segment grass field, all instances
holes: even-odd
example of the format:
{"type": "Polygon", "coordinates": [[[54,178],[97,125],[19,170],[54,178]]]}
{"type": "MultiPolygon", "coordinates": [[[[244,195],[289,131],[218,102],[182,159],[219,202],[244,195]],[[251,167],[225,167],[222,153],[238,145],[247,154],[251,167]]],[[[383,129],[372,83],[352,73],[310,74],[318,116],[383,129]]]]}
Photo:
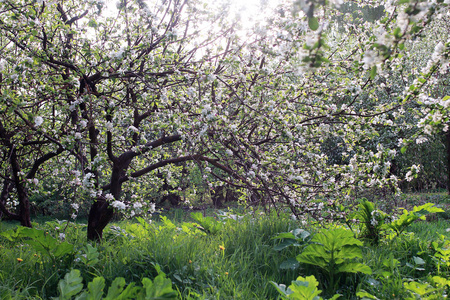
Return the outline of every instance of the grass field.
{"type": "MultiPolygon", "coordinates": [[[[86,239],[86,225],[81,221],[73,223],[39,220],[34,225],[43,235],[38,237],[11,236],[11,231],[18,227],[16,223],[0,222],[0,232],[10,234],[9,239],[0,236],[0,299],[46,299],[61,296],[61,280],[73,269],[79,270],[83,281],[78,285],[82,291],[88,291],[91,283],[100,277],[104,278],[104,294],[116,278],[123,277],[127,286],[134,282],[139,287],[144,277],[155,280],[159,270],[169,279],[176,298],[189,299],[277,299],[281,295],[271,282],[288,285],[299,276],[314,275],[320,284],[321,296],[327,299],[337,293],[341,294],[340,299],[358,299],[357,292],[360,299],[442,299],[449,291],[450,252],[449,223],[444,212],[426,221],[417,221],[410,225],[399,235],[390,235],[386,232],[380,232],[381,239],[376,243],[363,238],[363,225],[354,224],[352,231],[339,223],[321,224],[311,222],[305,224],[292,220],[288,214],[265,214],[260,211],[232,212],[217,214],[213,211],[192,216],[182,209],[169,211],[165,217],[150,221],[142,219],[117,222],[111,224],[105,232],[105,240],[99,244],[88,243],[86,239]],[[319,232],[337,233],[332,228],[340,228],[353,234],[361,244],[353,254],[361,251],[361,258],[346,253],[342,261],[336,260],[321,268],[318,263],[298,263],[295,258],[310,245],[318,244],[310,239],[319,232]],[[332,270],[345,265],[352,266],[356,265],[370,267],[370,272],[336,272],[332,270]],[[281,239],[280,233],[293,231],[298,235],[300,228],[311,235],[305,236],[286,234],[281,239]]],[[[337,248],[336,254],[355,245],[337,248]]]]}

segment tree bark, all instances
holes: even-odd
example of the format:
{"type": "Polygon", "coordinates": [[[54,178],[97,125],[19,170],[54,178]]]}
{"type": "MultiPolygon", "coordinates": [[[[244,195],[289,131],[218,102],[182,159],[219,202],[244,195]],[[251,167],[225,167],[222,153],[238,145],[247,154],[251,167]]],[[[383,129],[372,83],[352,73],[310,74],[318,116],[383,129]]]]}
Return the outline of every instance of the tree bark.
{"type": "Polygon", "coordinates": [[[13,147],[10,160],[11,162],[12,171],[19,202],[19,213],[21,225],[27,227],[32,227],[31,222],[30,204],[27,191],[24,185],[24,182],[20,180],[19,172],[20,170],[15,147],[14,149],[13,147]]]}
{"type": "Polygon", "coordinates": [[[107,224],[110,222],[114,215],[114,210],[109,204],[104,197],[99,197],[92,205],[89,212],[88,223],[87,236],[88,240],[95,241],[100,241],[103,236],[103,231],[107,224]]]}
{"type": "Polygon", "coordinates": [[[5,179],[4,184],[3,182],[3,187],[2,191],[0,195],[0,220],[3,219],[16,220],[20,220],[20,219],[19,215],[10,212],[7,208],[7,199],[14,186],[12,181],[5,179]]]}
{"type": "MultiPolygon", "coordinates": [[[[99,241],[102,239],[104,229],[114,216],[114,209],[108,202],[104,196],[99,196],[92,205],[90,211],[89,210],[87,236],[88,240],[99,241]]],[[[122,183],[121,179],[126,175],[126,171],[133,157],[127,154],[124,154],[114,160],[110,182],[110,191],[116,200],[120,199],[122,183]]]]}
{"type": "Polygon", "coordinates": [[[23,181],[20,180],[19,171],[20,173],[20,167],[18,159],[17,154],[16,146],[12,143],[11,144],[10,136],[4,127],[2,122],[0,120],[0,139],[3,145],[7,147],[10,150],[9,159],[10,164],[14,182],[17,192],[19,203],[19,220],[22,226],[29,227],[31,228],[30,205],[28,195],[23,181]]]}

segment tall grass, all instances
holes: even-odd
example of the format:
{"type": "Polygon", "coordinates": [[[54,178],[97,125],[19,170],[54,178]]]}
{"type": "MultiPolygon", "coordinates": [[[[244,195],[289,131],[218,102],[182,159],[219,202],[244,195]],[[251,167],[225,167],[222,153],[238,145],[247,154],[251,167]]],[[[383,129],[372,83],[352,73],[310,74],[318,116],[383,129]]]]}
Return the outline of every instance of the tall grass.
{"type": "MultiPolygon", "coordinates": [[[[269,281],[288,285],[299,276],[316,274],[320,282],[320,272],[311,265],[301,265],[296,269],[280,269],[280,264],[288,258],[295,258],[302,250],[297,247],[289,247],[281,251],[272,249],[281,241],[271,239],[281,232],[286,232],[302,226],[285,215],[265,214],[246,212],[240,220],[229,219],[216,234],[203,233],[182,210],[172,212],[173,222],[151,222],[146,225],[133,221],[123,221],[112,224],[105,232],[105,240],[98,244],[92,244],[99,256],[89,262],[82,258],[87,254],[86,225],[70,223],[66,228],[64,223],[46,222],[35,225],[56,238],[65,230],[65,241],[75,245],[74,253],[66,256],[55,263],[36,251],[25,240],[9,241],[0,236],[0,299],[47,299],[58,295],[58,283],[70,269],[80,269],[85,285],[97,276],[104,276],[107,286],[117,277],[123,277],[128,283],[141,281],[143,277],[154,278],[157,274],[157,264],[167,274],[182,299],[277,299],[278,293],[269,281]]],[[[450,226],[446,220],[439,219],[432,222],[420,222],[412,225],[408,233],[391,240],[384,240],[377,246],[365,245],[363,249],[364,257],[363,262],[373,269],[372,275],[353,274],[346,276],[337,292],[343,295],[342,299],[355,299],[355,293],[363,289],[375,295],[380,299],[403,299],[409,295],[404,286],[405,280],[426,281],[428,276],[437,272],[430,250],[431,241],[439,238],[438,234],[448,234],[446,230],[450,226]],[[414,265],[415,257],[421,258],[425,263],[419,266],[414,265]]],[[[0,230],[4,231],[16,226],[1,221],[0,230]]],[[[313,233],[317,231],[314,227],[306,228],[313,233]]]]}

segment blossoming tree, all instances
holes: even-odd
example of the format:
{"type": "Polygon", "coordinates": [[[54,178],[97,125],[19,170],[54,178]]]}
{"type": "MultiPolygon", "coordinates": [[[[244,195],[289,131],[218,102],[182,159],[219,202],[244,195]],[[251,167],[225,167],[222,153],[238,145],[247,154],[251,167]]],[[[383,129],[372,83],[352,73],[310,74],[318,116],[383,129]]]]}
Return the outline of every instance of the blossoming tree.
{"type": "MultiPolygon", "coordinates": [[[[308,211],[320,219],[323,215],[319,210],[329,206],[331,215],[337,214],[334,208],[356,189],[395,183],[397,178],[390,173],[391,160],[398,152],[381,142],[368,149],[367,143],[379,134],[379,128],[396,128],[393,114],[425,93],[434,72],[448,68],[449,43],[438,41],[429,63],[421,73],[411,75],[413,80],[395,87],[400,93],[391,92],[398,83],[391,78],[401,74],[403,64],[414,59],[409,40],[417,39],[434,18],[445,18],[449,5],[441,1],[405,1],[395,6],[389,1],[369,1],[374,6],[384,5],[385,17],[375,22],[353,21],[342,22],[341,1],[299,1],[294,9],[291,3],[283,3],[250,31],[239,30],[238,24],[229,23],[226,9],[210,8],[196,1],[120,1],[116,9],[106,14],[102,2],[91,0],[62,2],[6,1],[0,4],[4,17],[0,22],[3,45],[1,92],[7,94],[2,99],[2,114],[7,116],[9,132],[22,125],[29,134],[45,141],[45,150],[56,154],[41,163],[57,160],[63,153],[67,156],[65,171],[71,168],[75,178],[72,183],[85,190],[93,199],[88,222],[88,239],[101,239],[103,230],[117,209],[141,209],[149,201],[141,196],[146,181],[152,180],[152,172],[158,170],[169,177],[173,166],[182,163],[193,163],[212,175],[204,177],[209,185],[226,184],[247,190],[249,201],[277,207],[287,205],[296,217],[308,211]],[[324,152],[323,144],[332,139],[342,150],[340,163],[333,162],[324,152]],[[123,200],[123,189],[133,194],[129,203],[123,200]]],[[[2,150],[23,148],[24,139],[12,141],[2,136],[2,150]]],[[[41,150],[34,144],[29,151],[35,155],[41,150]]],[[[3,173],[12,171],[9,165],[3,173]]]]}

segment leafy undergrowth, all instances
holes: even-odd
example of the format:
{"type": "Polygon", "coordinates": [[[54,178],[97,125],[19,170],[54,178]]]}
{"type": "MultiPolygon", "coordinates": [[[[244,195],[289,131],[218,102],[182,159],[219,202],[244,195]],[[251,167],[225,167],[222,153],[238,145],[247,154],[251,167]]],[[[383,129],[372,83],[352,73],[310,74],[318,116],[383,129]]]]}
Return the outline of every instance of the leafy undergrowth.
{"type": "Polygon", "coordinates": [[[86,241],[86,225],[55,221],[35,224],[35,229],[13,228],[2,223],[0,241],[0,299],[47,299],[54,297],[61,299],[166,299],[322,299],[433,299],[440,299],[449,293],[450,257],[450,240],[446,229],[450,226],[447,220],[420,221],[426,212],[434,212],[431,205],[401,212],[399,216],[410,214],[407,220],[419,220],[413,224],[407,224],[398,231],[399,222],[380,214],[373,205],[360,206],[359,216],[363,220],[355,225],[323,224],[310,223],[303,225],[290,219],[288,215],[265,214],[252,212],[238,214],[219,210],[213,217],[196,213],[180,222],[162,216],[158,222],[138,218],[132,221],[114,223],[106,230],[104,242],[95,245],[86,241]],[[378,227],[364,221],[364,215],[369,221],[385,222],[378,227]]]}

